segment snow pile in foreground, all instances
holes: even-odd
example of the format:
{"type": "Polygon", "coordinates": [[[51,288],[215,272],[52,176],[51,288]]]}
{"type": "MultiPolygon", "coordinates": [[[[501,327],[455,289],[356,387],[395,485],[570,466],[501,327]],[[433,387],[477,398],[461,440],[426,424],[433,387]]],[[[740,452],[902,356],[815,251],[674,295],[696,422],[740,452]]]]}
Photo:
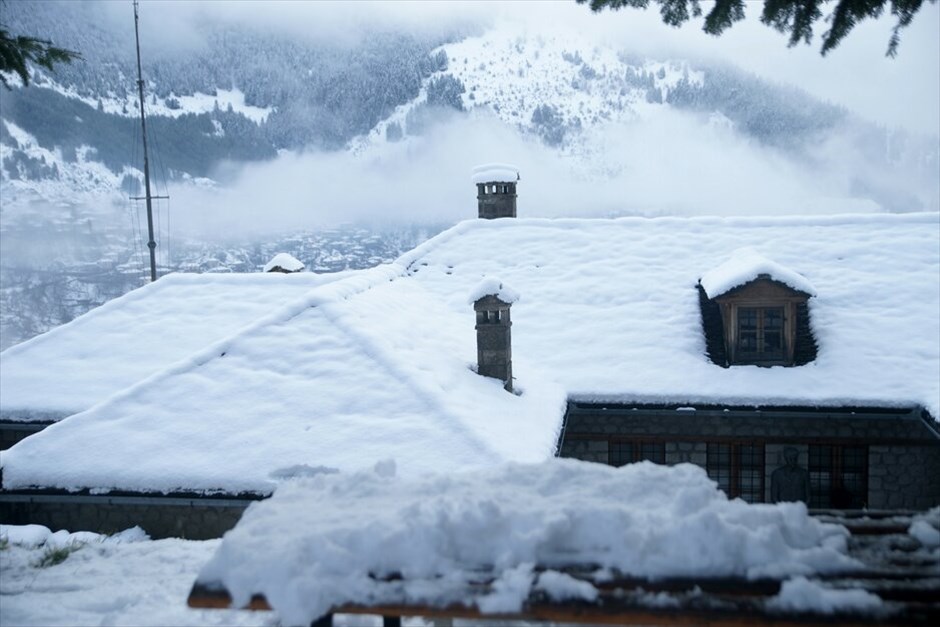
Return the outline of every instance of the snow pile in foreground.
{"type": "MultiPolygon", "coordinates": [[[[186,599],[196,573],[216,549],[219,541],[193,541],[174,539],[152,541],[144,539],[143,533],[132,529],[111,537],[88,532],[51,531],[38,525],[18,526],[0,526],[0,537],[8,538],[6,543],[0,542],[0,624],[8,625],[44,627],[85,625],[200,626],[269,625],[270,614],[264,612],[200,610],[187,607],[186,599]],[[46,543],[48,536],[64,536],[85,539],[64,545],[46,543]],[[42,546],[30,545],[37,539],[42,539],[42,546]],[[139,534],[132,542],[128,535],[139,534]],[[49,560],[51,555],[58,555],[59,559],[49,560]],[[64,548],[67,552],[49,553],[64,548]]],[[[346,625],[362,626],[347,619],[346,625]]]]}
{"type": "Polygon", "coordinates": [[[201,584],[225,586],[239,607],[257,593],[264,595],[286,624],[307,624],[337,604],[400,601],[441,605],[466,601],[465,587],[469,581],[492,578],[491,592],[472,601],[485,613],[517,611],[533,589],[548,592],[552,598],[593,599],[596,593],[591,584],[569,578],[556,570],[574,564],[597,564],[597,579],[619,574],[651,578],[678,576],[772,578],[845,570],[858,565],[845,554],[847,530],[810,518],[803,504],[749,505],[739,500],[729,501],[700,468],[687,464],[671,467],[642,463],[616,468],[562,458],[532,465],[511,464],[473,473],[428,476],[407,480],[396,476],[394,462],[379,463],[373,472],[325,475],[282,484],[270,500],[252,505],[198,577],[201,584]],[[379,580],[398,572],[404,580],[379,580]]]}
{"type": "Polygon", "coordinates": [[[783,583],[779,594],[767,601],[767,608],[775,611],[788,612],[814,612],[829,614],[845,611],[859,612],[868,611],[881,611],[884,606],[880,597],[868,591],[856,589],[831,589],[800,575],[783,583]]]}
{"type": "Polygon", "coordinates": [[[940,549],[940,506],[937,506],[921,515],[915,516],[908,532],[912,536],[919,541],[921,545],[927,549],[940,549]]]}

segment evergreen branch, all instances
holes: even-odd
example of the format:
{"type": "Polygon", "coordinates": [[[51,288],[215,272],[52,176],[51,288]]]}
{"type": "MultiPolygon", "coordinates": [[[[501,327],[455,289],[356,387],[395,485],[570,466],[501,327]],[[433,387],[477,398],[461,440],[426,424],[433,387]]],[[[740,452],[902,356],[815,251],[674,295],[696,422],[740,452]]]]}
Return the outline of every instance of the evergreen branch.
{"type": "MultiPolygon", "coordinates": [[[[29,63],[34,63],[53,72],[56,63],[68,63],[83,57],[77,52],[54,46],[51,41],[28,36],[12,36],[4,27],[0,26],[0,71],[17,74],[25,87],[30,84],[29,63]]],[[[0,73],[0,82],[8,89],[12,89],[5,76],[0,73]]]]}
{"type": "MultiPolygon", "coordinates": [[[[792,47],[800,43],[811,44],[814,25],[823,19],[822,6],[834,2],[835,6],[831,14],[824,19],[829,23],[829,27],[822,37],[822,46],[820,52],[824,56],[838,45],[859,22],[880,17],[889,3],[892,15],[898,20],[893,29],[885,56],[895,57],[900,40],[900,30],[908,26],[923,4],[925,0],[764,0],[761,22],[788,36],[788,46],[792,47]]],[[[745,17],[745,0],[715,0],[714,6],[705,18],[703,29],[706,33],[717,36],[745,17]]],[[[653,0],[659,4],[662,21],[671,26],[680,26],[693,17],[699,17],[702,13],[699,0],[653,0]]],[[[604,9],[618,10],[627,7],[647,10],[652,0],[577,0],[578,4],[589,4],[592,11],[598,12],[604,9]]],[[[928,0],[934,4],[938,0],[928,0]]]]}

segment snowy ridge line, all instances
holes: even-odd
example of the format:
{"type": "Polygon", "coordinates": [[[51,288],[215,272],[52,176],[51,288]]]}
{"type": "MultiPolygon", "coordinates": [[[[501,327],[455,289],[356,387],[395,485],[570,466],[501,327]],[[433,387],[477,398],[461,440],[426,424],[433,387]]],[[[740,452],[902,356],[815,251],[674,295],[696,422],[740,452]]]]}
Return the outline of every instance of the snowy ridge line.
{"type": "MultiPolygon", "coordinates": [[[[68,417],[72,418],[81,416],[105,405],[132,397],[141,389],[159,384],[164,379],[186,372],[203,365],[227,352],[235,346],[240,338],[269,325],[283,323],[298,315],[308,308],[343,299],[369,288],[376,284],[401,276],[404,271],[391,263],[361,272],[362,275],[374,275],[374,277],[351,276],[329,284],[315,287],[303,296],[282,306],[271,313],[255,320],[226,337],[176,362],[101,400],[89,407],[68,417]],[[320,290],[327,292],[321,295],[320,290]]],[[[46,428],[46,432],[66,422],[61,421],[46,428]]],[[[41,339],[42,335],[21,345],[41,339]]],[[[4,466],[0,454],[0,469],[4,466]]],[[[158,285],[159,281],[146,286],[158,285]]],[[[11,347],[4,354],[17,347],[11,347]]],[[[118,299],[102,306],[110,305],[118,299]]]]}
{"type": "Polygon", "coordinates": [[[415,376],[409,369],[400,365],[401,360],[396,360],[392,351],[385,348],[363,333],[343,321],[343,317],[331,311],[330,303],[323,302],[320,310],[333,325],[359,345],[363,352],[384,368],[393,378],[406,381],[419,398],[435,409],[435,417],[439,420],[447,419],[448,426],[476,448],[481,456],[485,455],[491,463],[497,463],[501,461],[496,453],[471,429],[448,408],[448,398],[423,382],[422,377],[415,376]]]}
{"type": "Polygon", "coordinates": [[[477,218],[472,218],[460,222],[429,239],[403,254],[392,263],[400,265],[407,271],[419,259],[423,257],[442,243],[446,242],[455,237],[475,228],[482,223],[492,222],[488,220],[481,220],[477,218]]]}
{"type": "Polygon", "coordinates": [[[756,217],[734,216],[694,216],[690,217],[670,216],[627,216],[615,218],[519,218],[492,220],[469,218],[438,234],[397,258],[393,263],[398,264],[409,270],[417,262],[440,245],[474,229],[502,229],[516,226],[573,229],[589,226],[608,226],[625,227],[643,224],[666,226],[674,224],[693,224],[697,226],[747,227],[764,226],[770,227],[787,226],[830,226],[868,224],[879,226],[902,224],[935,223],[940,229],[940,212],[914,212],[905,214],[835,214],[824,216],[760,216],[756,217]]]}
{"type": "MultiPolygon", "coordinates": [[[[145,94],[144,103],[147,117],[161,117],[176,118],[188,114],[196,115],[214,112],[216,104],[223,111],[228,107],[257,125],[264,123],[271,113],[276,111],[277,107],[256,107],[245,102],[245,94],[237,86],[230,89],[223,89],[215,87],[215,95],[197,91],[190,95],[172,93],[166,98],[158,96],[152,91],[145,94]],[[172,108],[167,104],[171,99],[176,101],[176,108],[172,108]]],[[[99,99],[104,113],[127,118],[136,118],[138,114],[138,103],[136,91],[129,91],[127,97],[122,100],[111,92],[98,98],[80,95],[74,85],[67,85],[57,82],[50,74],[39,69],[31,67],[31,80],[33,84],[56,92],[66,98],[82,102],[93,109],[97,109],[99,99]]],[[[15,87],[22,88],[18,81],[12,81],[15,87]]],[[[146,89],[151,89],[153,85],[149,80],[146,89]]]]}
{"type": "MultiPolygon", "coordinates": [[[[410,264],[415,260],[408,255],[420,252],[422,256],[437,244],[448,239],[447,235],[464,233],[471,228],[510,228],[514,223],[529,226],[564,228],[578,228],[604,225],[627,226],[635,224],[650,224],[661,225],[686,224],[706,226],[719,225],[723,227],[798,226],[829,226],[871,224],[878,226],[904,224],[935,223],[940,227],[940,212],[913,212],[901,214],[892,213],[872,214],[845,213],[819,216],[812,215],[762,216],[627,216],[612,218],[595,217],[589,218],[536,218],[520,217],[509,219],[486,220],[474,218],[465,220],[432,238],[401,257],[397,262],[405,260],[410,264]]],[[[734,252],[729,249],[728,254],[734,252]]]]}
{"type": "MultiPolygon", "coordinates": [[[[255,275],[238,274],[194,273],[170,273],[161,277],[155,282],[148,283],[120,297],[112,299],[65,324],[61,325],[30,339],[10,347],[2,352],[1,356],[14,355],[33,346],[56,338],[68,329],[79,328],[115,308],[122,308],[129,302],[133,302],[150,296],[151,292],[164,289],[172,284],[191,285],[199,285],[207,282],[230,283],[249,285],[261,285],[264,281],[281,280],[295,281],[308,280],[310,276],[323,276],[311,273],[291,275],[269,275],[262,273],[255,275]],[[302,279],[286,278],[292,276],[304,277],[302,279]]],[[[313,285],[311,289],[322,287],[313,285]]]]}

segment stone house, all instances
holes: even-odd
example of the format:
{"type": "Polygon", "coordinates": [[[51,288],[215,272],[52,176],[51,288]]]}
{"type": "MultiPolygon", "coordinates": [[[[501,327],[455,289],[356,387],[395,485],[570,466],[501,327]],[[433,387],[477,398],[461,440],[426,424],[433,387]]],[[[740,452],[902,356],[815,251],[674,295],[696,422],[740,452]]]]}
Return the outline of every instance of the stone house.
{"type": "MultiPolygon", "coordinates": [[[[265,496],[284,478],[361,468],[394,457],[402,473],[465,469],[506,462],[533,462],[556,454],[615,465],[641,461],[698,464],[731,496],[759,503],[781,493],[779,467],[806,480],[809,506],[819,508],[925,508],[940,504],[940,221],[937,214],[759,218],[515,219],[517,173],[503,165],[475,172],[481,218],[498,206],[503,219],[463,221],[387,265],[323,281],[278,308],[93,405],[12,447],[2,455],[3,498],[60,491],[75,495],[265,496]]],[[[4,364],[26,363],[27,345],[18,358],[3,356],[4,364]]]]}

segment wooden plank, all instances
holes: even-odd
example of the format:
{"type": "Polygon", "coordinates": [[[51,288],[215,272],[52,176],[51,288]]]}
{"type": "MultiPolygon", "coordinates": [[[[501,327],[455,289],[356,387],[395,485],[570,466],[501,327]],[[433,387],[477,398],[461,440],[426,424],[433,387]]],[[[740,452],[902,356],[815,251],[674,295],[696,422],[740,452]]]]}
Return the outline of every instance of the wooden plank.
{"type": "MultiPolygon", "coordinates": [[[[763,584],[738,592],[729,590],[730,580],[723,580],[721,586],[712,586],[722,594],[702,592],[688,599],[682,607],[660,609],[644,606],[641,599],[624,594],[625,589],[608,584],[602,589],[597,603],[575,602],[552,603],[544,600],[530,600],[519,613],[485,614],[473,605],[453,604],[443,607],[403,604],[362,605],[348,604],[331,608],[331,614],[378,615],[388,618],[391,625],[395,618],[418,616],[426,618],[455,618],[500,621],[541,621],[605,625],[626,624],[661,625],[699,625],[734,626],[758,624],[784,627],[811,624],[869,625],[881,622],[885,618],[874,615],[843,614],[823,615],[816,613],[794,614],[775,614],[764,611],[763,602],[769,595],[763,584]]],[[[892,590],[875,590],[889,600],[906,602],[903,612],[890,617],[891,622],[917,624],[935,624],[940,621],[940,604],[936,603],[938,587],[903,586],[892,590]]],[[[231,608],[231,597],[224,589],[196,585],[188,598],[188,606],[196,608],[231,608]]],[[[245,610],[272,610],[262,595],[255,595],[245,610]]],[[[645,582],[643,592],[654,594],[655,585],[645,582]]],[[[685,589],[686,583],[673,583],[662,588],[685,589]]],[[[479,595],[480,589],[469,590],[466,598],[471,599],[479,595]]]]}
{"type": "MultiPolygon", "coordinates": [[[[191,590],[187,600],[187,605],[192,608],[211,609],[233,609],[232,599],[228,591],[223,588],[214,586],[207,586],[196,583],[191,590]]],[[[273,610],[263,595],[257,594],[252,596],[248,606],[234,609],[243,609],[255,611],[273,610]]]]}

